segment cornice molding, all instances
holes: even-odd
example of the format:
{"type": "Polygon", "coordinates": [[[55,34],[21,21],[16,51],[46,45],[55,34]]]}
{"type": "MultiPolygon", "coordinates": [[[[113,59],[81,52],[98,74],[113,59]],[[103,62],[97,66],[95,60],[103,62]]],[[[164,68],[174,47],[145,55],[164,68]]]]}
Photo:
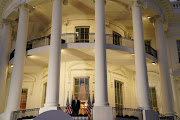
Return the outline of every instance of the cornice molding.
{"type": "Polygon", "coordinates": [[[26,3],[22,3],[24,4],[20,4],[16,7],[18,8],[22,7],[26,10],[30,12],[32,12],[34,9],[32,6],[26,3]]]}
{"type": "Polygon", "coordinates": [[[160,13],[164,16],[165,20],[169,22],[170,21],[173,19],[173,10],[171,2],[168,0],[156,0],[156,2],[160,5],[162,9],[162,13],[160,13]]]}
{"type": "Polygon", "coordinates": [[[158,4],[153,0],[147,0],[147,7],[148,7],[154,10],[156,13],[161,14],[162,12],[162,10],[159,4],[158,4]]]}

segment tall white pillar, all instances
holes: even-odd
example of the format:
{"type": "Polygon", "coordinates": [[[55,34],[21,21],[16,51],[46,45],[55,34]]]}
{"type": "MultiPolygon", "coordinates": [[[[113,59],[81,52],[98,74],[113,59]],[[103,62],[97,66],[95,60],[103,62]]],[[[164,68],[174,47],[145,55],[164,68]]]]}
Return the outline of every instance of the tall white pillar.
{"type": "Polygon", "coordinates": [[[96,0],[95,3],[95,42],[95,102],[93,110],[93,119],[96,120],[112,120],[113,118],[112,113],[112,109],[113,108],[109,107],[107,91],[107,74],[106,55],[106,46],[105,27],[105,1],[103,0],[96,0]]]}
{"type": "Polygon", "coordinates": [[[6,81],[8,68],[9,56],[10,49],[11,43],[11,38],[12,32],[11,21],[9,20],[5,20],[5,18],[2,22],[3,26],[2,24],[2,34],[0,44],[0,52],[1,50],[0,54],[1,58],[0,56],[0,99],[1,97],[0,102],[0,112],[2,112],[5,106],[4,103],[5,103],[4,99],[5,93],[4,95],[5,91],[6,81]]]}
{"type": "Polygon", "coordinates": [[[161,82],[161,89],[163,104],[163,108],[164,114],[169,115],[173,115],[175,114],[173,106],[173,97],[172,86],[170,76],[168,62],[167,49],[166,45],[166,41],[164,31],[163,22],[163,18],[159,16],[156,16],[152,18],[151,21],[154,22],[155,28],[156,42],[158,57],[159,70],[160,74],[161,82]]]}
{"type": "Polygon", "coordinates": [[[59,85],[60,73],[60,69],[61,45],[61,38],[62,20],[62,0],[53,0],[53,7],[52,20],[51,35],[50,52],[49,61],[48,74],[47,87],[46,100],[44,108],[41,108],[40,113],[50,110],[57,110],[57,108],[59,105],[59,85]]]}
{"type": "Polygon", "coordinates": [[[146,57],[144,41],[142,17],[141,10],[141,3],[136,0],[134,0],[134,2],[132,8],[132,14],[133,24],[134,42],[134,46],[135,58],[136,76],[137,92],[138,98],[138,102],[139,108],[143,109],[144,110],[150,110],[152,109],[150,99],[149,90],[148,77],[147,72],[146,57]]]}
{"type": "Polygon", "coordinates": [[[105,28],[105,15],[104,0],[96,0],[95,3],[95,40],[96,38],[95,43],[95,104],[93,105],[98,106],[108,106],[109,104],[108,105],[107,88],[107,74],[106,57],[106,45],[105,28]]]}
{"type": "Polygon", "coordinates": [[[12,74],[11,79],[9,91],[7,106],[5,111],[3,120],[9,120],[10,118],[11,112],[14,111],[18,110],[20,107],[20,100],[22,89],[23,74],[24,66],[24,61],[26,53],[26,47],[28,31],[29,16],[29,12],[28,9],[25,9],[29,6],[24,6],[24,5],[19,8],[19,19],[18,26],[17,37],[15,50],[15,54],[14,58],[12,74]]]}

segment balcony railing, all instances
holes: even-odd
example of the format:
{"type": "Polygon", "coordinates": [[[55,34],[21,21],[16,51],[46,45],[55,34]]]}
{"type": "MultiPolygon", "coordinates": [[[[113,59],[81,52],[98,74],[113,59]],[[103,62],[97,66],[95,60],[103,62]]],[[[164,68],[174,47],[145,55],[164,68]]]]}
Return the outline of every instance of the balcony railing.
{"type": "Polygon", "coordinates": [[[22,110],[14,111],[12,114],[12,120],[21,120],[28,119],[32,119],[39,115],[39,108],[33,108],[35,109],[30,109],[22,110]]]}
{"type": "MultiPolygon", "coordinates": [[[[91,114],[92,106],[88,107],[81,107],[79,111],[79,115],[72,115],[72,108],[70,107],[58,107],[58,110],[61,110],[66,113],[70,115],[75,120],[91,120],[92,118],[91,114]]],[[[27,119],[30,120],[34,120],[32,119],[39,115],[39,108],[34,108],[36,109],[30,109],[22,110],[14,111],[12,114],[12,120],[23,120],[27,119]]]]}
{"type": "Polygon", "coordinates": [[[167,116],[160,113],[159,114],[159,120],[180,120],[180,119],[177,115],[171,116],[167,116]]]}
{"type": "MultiPolygon", "coordinates": [[[[61,38],[62,44],[65,43],[94,43],[95,41],[95,33],[89,33],[87,37],[86,38],[78,37],[76,36],[81,36],[81,34],[73,33],[65,33],[61,35],[61,38]]],[[[114,43],[113,40],[113,35],[111,34],[106,34],[106,44],[113,44],[118,46],[122,46],[132,48],[134,48],[134,43],[133,39],[131,39],[123,37],[119,39],[117,43],[114,43]]],[[[50,45],[50,36],[51,35],[35,39],[32,40],[27,42],[27,46],[26,50],[28,50],[39,47],[50,45]]],[[[151,55],[156,58],[157,58],[157,54],[156,50],[154,50],[151,46],[145,45],[146,54],[147,53],[151,55]]],[[[10,61],[14,56],[15,50],[13,50],[10,56],[10,61]]]]}
{"type": "Polygon", "coordinates": [[[172,1],[172,5],[173,9],[180,9],[180,1],[172,1]]]}
{"type": "Polygon", "coordinates": [[[143,113],[141,109],[137,109],[127,108],[114,107],[113,110],[113,118],[116,120],[143,120],[143,113]]]}

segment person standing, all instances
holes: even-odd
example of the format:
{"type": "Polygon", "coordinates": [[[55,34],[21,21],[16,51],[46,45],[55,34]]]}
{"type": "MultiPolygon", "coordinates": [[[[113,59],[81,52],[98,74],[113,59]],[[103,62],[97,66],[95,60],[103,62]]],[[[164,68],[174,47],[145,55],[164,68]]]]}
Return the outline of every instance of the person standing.
{"type": "Polygon", "coordinates": [[[72,104],[72,111],[73,109],[72,114],[74,114],[78,115],[79,113],[80,106],[80,102],[77,98],[76,96],[74,100],[73,99],[71,106],[72,104]]]}

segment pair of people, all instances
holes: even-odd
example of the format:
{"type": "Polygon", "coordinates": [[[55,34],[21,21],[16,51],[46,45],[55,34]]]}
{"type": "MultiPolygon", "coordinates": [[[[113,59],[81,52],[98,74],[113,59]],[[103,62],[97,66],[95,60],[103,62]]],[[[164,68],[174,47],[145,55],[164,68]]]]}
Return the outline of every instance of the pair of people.
{"type": "Polygon", "coordinates": [[[76,96],[74,100],[73,99],[71,106],[72,104],[72,111],[73,109],[72,114],[74,114],[78,115],[79,113],[80,106],[80,102],[77,98],[76,96]]]}

